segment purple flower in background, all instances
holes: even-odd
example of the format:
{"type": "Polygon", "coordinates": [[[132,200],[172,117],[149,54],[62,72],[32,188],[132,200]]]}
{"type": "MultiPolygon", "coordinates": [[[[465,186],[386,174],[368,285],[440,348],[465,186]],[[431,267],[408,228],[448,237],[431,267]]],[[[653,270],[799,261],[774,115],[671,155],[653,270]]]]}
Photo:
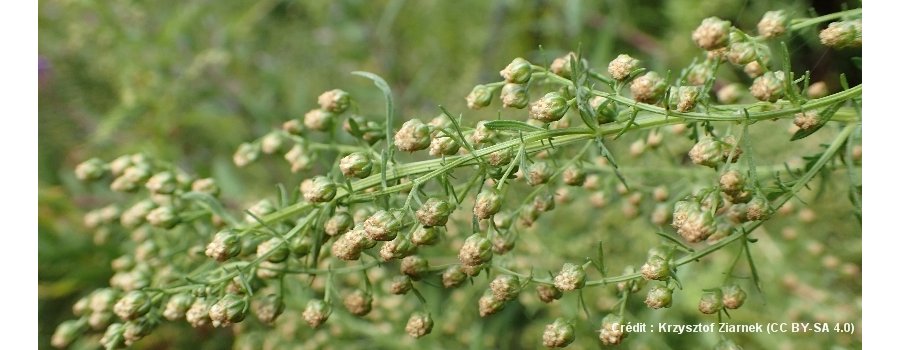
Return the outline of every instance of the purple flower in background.
{"type": "Polygon", "coordinates": [[[39,86],[43,86],[48,81],[51,71],[51,65],[48,59],[42,56],[38,56],[38,62],[39,86]]]}

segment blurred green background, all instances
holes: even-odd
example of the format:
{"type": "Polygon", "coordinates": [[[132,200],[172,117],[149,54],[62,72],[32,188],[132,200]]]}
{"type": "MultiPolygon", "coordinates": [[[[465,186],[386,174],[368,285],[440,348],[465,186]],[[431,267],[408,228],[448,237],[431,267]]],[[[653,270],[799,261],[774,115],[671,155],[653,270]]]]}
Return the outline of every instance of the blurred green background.
{"type": "MultiPolygon", "coordinates": [[[[350,92],[364,108],[382,109],[380,93],[367,81],[348,74],[362,69],[382,75],[393,87],[401,118],[429,118],[438,113],[437,104],[466,114],[468,120],[495,117],[497,108],[468,113],[463,99],[474,84],[498,80],[497,72],[518,55],[540,64],[579,47],[594,67],[602,67],[618,53],[630,53],[654,70],[677,72],[702,53],[690,42],[690,33],[703,18],[713,15],[733,21],[738,27],[752,30],[764,11],[782,8],[796,16],[806,16],[810,7],[823,14],[841,10],[842,2],[823,2],[714,0],[632,1],[243,1],[128,1],[40,0],[39,5],[39,334],[41,347],[46,347],[56,324],[71,317],[70,305],[86,292],[108,284],[110,260],[120,254],[118,246],[96,246],[80,224],[84,212],[115,200],[116,195],[76,182],[71,171],[76,164],[93,156],[108,160],[125,153],[143,152],[175,163],[190,172],[219,179],[227,200],[238,204],[274,193],[273,184],[298,182],[280,159],[270,159],[238,171],[230,160],[236,146],[314,108],[319,92],[339,87],[350,92]]],[[[860,228],[849,213],[845,185],[838,181],[811,206],[821,219],[799,225],[795,214],[766,223],[757,255],[766,284],[764,298],[752,292],[750,306],[732,313],[739,322],[782,322],[790,311],[799,321],[831,316],[860,325],[860,228]],[[798,238],[790,240],[780,235],[784,227],[795,227],[798,238]]],[[[837,53],[823,49],[810,30],[789,39],[795,66],[811,70],[814,81],[823,80],[836,88],[839,73],[847,73],[852,86],[860,82],[860,73],[848,60],[859,51],[837,53]]],[[[861,338],[834,334],[766,336],[736,335],[749,348],[856,348],[861,338]]],[[[556,212],[546,227],[573,235],[581,230],[630,231],[653,227],[612,216],[596,221],[568,219],[582,210],[593,210],[583,202],[556,212]]],[[[688,295],[699,295],[699,285],[719,279],[718,273],[709,273],[670,310],[641,313],[637,320],[683,323],[703,320],[688,295]]],[[[203,336],[205,348],[228,348],[233,340],[226,331],[199,335],[181,327],[168,342],[149,342],[149,347],[194,347],[190,340],[203,336]]],[[[707,335],[669,336],[633,334],[625,347],[664,348],[663,343],[711,346],[717,339],[707,335]]],[[[528,330],[528,340],[540,335],[543,324],[502,325],[501,318],[485,328],[503,338],[528,330]]],[[[610,255],[627,256],[629,262],[639,261],[653,242],[612,245],[610,255]]],[[[789,133],[759,149],[780,163],[789,133]]],[[[728,263],[724,255],[687,268],[687,274],[728,263]]],[[[739,70],[728,67],[719,80],[751,83],[739,70]]],[[[630,165],[651,167],[666,162],[664,155],[653,155],[630,165]]],[[[566,242],[548,239],[542,243],[564,251],[566,242]]],[[[454,347],[432,334],[431,346],[454,347]]],[[[611,146],[620,153],[627,154],[627,142],[611,146]]],[[[582,339],[573,346],[592,347],[597,343],[582,339]]]]}

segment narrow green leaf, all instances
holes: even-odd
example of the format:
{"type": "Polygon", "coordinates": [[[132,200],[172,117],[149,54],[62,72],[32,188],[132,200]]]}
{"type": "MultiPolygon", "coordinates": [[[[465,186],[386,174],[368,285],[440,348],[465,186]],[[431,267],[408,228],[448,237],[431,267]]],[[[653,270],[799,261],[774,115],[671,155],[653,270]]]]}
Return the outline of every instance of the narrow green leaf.
{"type": "Polygon", "coordinates": [[[518,131],[527,132],[544,131],[544,129],[531,125],[521,121],[511,120],[493,120],[485,123],[484,126],[492,130],[501,131],[518,131]]]}
{"type": "Polygon", "coordinates": [[[394,112],[393,97],[391,89],[385,80],[379,76],[373,73],[362,71],[353,71],[351,74],[372,80],[376,86],[382,91],[386,102],[386,112],[385,116],[386,120],[386,146],[388,150],[388,158],[393,159],[394,150],[393,139],[393,132],[394,112]]]}
{"type": "Polygon", "coordinates": [[[791,141],[799,140],[811,135],[823,127],[835,114],[840,107],[841,103],[835,103],[827,108],[821,113],[819,115],[819,121],[817,125],[809,129],[803,130],[799,130],[791,137],[791,141]]]}

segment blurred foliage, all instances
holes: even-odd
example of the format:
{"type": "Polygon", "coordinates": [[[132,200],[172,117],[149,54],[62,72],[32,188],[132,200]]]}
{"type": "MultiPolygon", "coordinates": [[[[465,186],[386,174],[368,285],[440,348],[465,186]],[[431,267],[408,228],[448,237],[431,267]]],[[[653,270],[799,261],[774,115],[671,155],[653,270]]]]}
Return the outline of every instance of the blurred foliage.
{"type": "MultiPolygon", "coordinates": [[[[517,55],[541,63],[580,47],[594,67],[603,67],[617,53],[628,52],[658,71],[676,73],[701,52],[690,41],[690,33],[703,18],[713,15],[732,20],[740,27],[753,28],[763,12],[774,8],[805,16],[808,5],[795,1],[687,0],[659,1],[328,1],[130,1],[40,0],[39,19],[40,88],[39,93],[39,343],[45,348],[56,325],[71,316],[70,306],[79,296],[108,283],[110,260],[120,254],[115,244],[95,245],[81,226],[81,214],[108,202],[91,194],[102,192],[73,180],[72,167],[93,155],[108,160],[124,153],[143,152],[172,162],[198,175],[216,177],[232,207],[274,193],[274,184],[296,185],[299,181],[279,159],[269,159],[237,172],[230,158],[236,146],[314,108],[318,93],[335,87],[346,89],[375,116],[382,112],[379,92],[367,81],[348,74],[356,69],[376,72],[392,84],[402,118],[436,116],[440,104],[455,112],[464,110],[464,95],[477,83],[496,80],[497,72],[517,55]]],[[[830,334],[737,334],[732,337],[746,348],[822,348],[828,345],[850,348],[859,346],[861,229],[849,212],[842,181],[814,186],[825,191],[804,195],[818,219],[802,223],[796,213],[774,219],[755,235],[761,240],[754,251],[761,273],[764,295],[752,292],[747,306],[731,313],[738,323],[830,320],[857,323],[856,335],[830,334]],[[795,237],[781,231],[795,229],[795,237]]],[[[620,272],[626,262],[637,262],[654,243],[635,233],[656,230],[647,220],[628,220],[614,210],[597,213],[582,199],[559,209],[520,240],[519,250],[563,252],[540,263],[549,267],[592,254],[588,249],[603,239],[612,272],[620,272]]],[[[532,318],[551,320],[556,314],[536,314],[526,299],[522,307],[510,306],[499,315],[470,324],[479,329],[460,339],[433,334],[416,345],[422,348],[456,348],[480,342],[494,348],[519,348],[538,343],[545,322],[527,322],[532,318]]],[[[674,308],[654,312],[637,303],[628,308],[635,321],[681,323],[713,321],[695,310],[702,287],[718,284],[719,274],[692,271],[724,270],[733,254],[718,254],[683,269],[695,278],[677,295],[674,308]]],[[[852,86],[861,74],[848,62],[852,54],[824,51],[811,30],[790,40],[795,65],[812,71],[813,77],[837,88],[838,73],[847,73],[852,86]]],[[[228,348],[233,340],[227,330],[201,334],[183,326],[167,326],[137,346],[151,348],[194,348],[198,336],[208,348],[228,348]]],[[[676,349],[716,344],[716,334],[631,334],[626,344],[630,348],[676,349]]],[[[790,135],[759,131],[756,151],[776,164],[788,160],[782,150],[791,149],[790,155],[811,154],[815,149],[794,149],[786,140],[790,135]]],[[[677,167],[689,144],[672,143],[667,149],[623,164],[628,167],[677,167]]],[[[436,292],[435,300],[449,298],[471,316],[475,288],[470,291],[436,292]]],[[[642,176],[642,188],[665,184],[674,189],[689,183],[681,176],[642,176]]],[[[599,310],[608,309],[615,300],[609,289],[591,290],[588,301],[599,310]]],[[[574,348],[593,348],[596,336],[581,326],[574,348]]],[[[568,303],[539,312],[575,315],[575,304],[568,303]]],[[[738,70],[721,75],[720,80],[750,82],[738,70]]],[[[820,14],[840,10],[840,3],[815,3],[820,14]]],[[[454,315],[437,315],[436,328],[447,327],[454,315]]],[[[493,111],[466,112],[468,118],[492,118],[493,111]]],[[[615,154],[627,155],[627,141],[612,145],[615,154]]],[[[386,340],[376,340],[379,348],[399,345],[386,340]]]]}

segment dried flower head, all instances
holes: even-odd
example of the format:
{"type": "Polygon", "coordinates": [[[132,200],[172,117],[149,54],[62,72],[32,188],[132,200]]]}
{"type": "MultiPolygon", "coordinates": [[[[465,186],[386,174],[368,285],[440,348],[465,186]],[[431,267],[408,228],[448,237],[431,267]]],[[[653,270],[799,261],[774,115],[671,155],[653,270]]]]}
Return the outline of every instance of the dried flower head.
{"type": "Polygon", "coordinates": [[[841,21],[829,23],[828,27],[819,33],[819,38],[823,45],[839,49],[849,47],[861,47],[862,43],[862,24],[861,20],[853,20],[851,21],[841,21]]]}
{"type": "Polygon", "coordinates": [[[655,285],[649,290],[645,299],[645,304],[652,309],[667,308],[671,306],[672,298],[672,290],[668,288],[663,286],[655,285]]]}
{"type": "Polygon", "coordinates": [[[626,54],[620,54],[608,64],[608,72],[613,79],[620,81],[624,80],[634,71],[640,66],[640,61],[626,54]]]}
{"type": "Polygon", "coordinates": [[[447,223],[449,216],[455,208],[455,205],[444,199],[432,197],[427,200],[416,212],[416,216],[418,220],[422,225],[427,227],[432,226],[443,226],[447,223]]]}
{"type": "Polygon", "coordinates": [[[585,284],[586,274],[582,266],[569,263],[565,263],[559,273],[554,278],[554,286],[561,291],[570,291],[583,288],[585,284]]]}
{"type": "Polygon", "coordinates": [[[547,325],[544,330],[542,337],[542,341],[543,345],[549,348],[562,348],[567,346],[573,342],[575,337],[575,332],[574,327],[571,321],[568,321],[562,318],[556,318],[553,323],[547,325]]]}
{"type": "Polygon", "coordinates": [[[475,110],[488,106],[489,106],[492,99],[492,96],[494,89],[484,85],[476,85],[472,90],[467,96],[466,99],[468,108],[475,110]]]}
{"type": "Polygon", "coordinates": [[[244,297],[233,294],[226,294],[209,308],[209,317],[214,327],[227,327],[234,323],[240,322],[246,317],[247,301],[244,297]]]}
{"type": "Polygon", "coordinates": [[[331,310],[330,306],[323,301],[318,299],[314,299],[309,301],[305,309],[302,314],[303,318],[310,327],[317,328],[327,321],[328,317],[330,316],[331,310]]]}
{"type": "Polygon", "coordinates": [[[766,38],[773,38],[783,34],[787,31],[788,18],[783,10],[779,10],[775,11],[767,11],[757,25],[757,29],[760,35],[766,38]]]}
{"type": "Polygon", "coordinates": [[[366,234],[370,239],[377,241],[389,241],[394,239],[402,226],[402,213],[393,210],[389,211],[385,210],[380,210],[364,221],[364,226],[366,234]]]}
{"type": "Polygon", "coordinates": [[[743,304],[747,297],[746,293],[740,286],[733,284],[721,287],[722,297],[722,304],[725,308],[730,309],[735,309],[740,308],[743,304]]]}
{"type": "Polygon", "coordinates": [[[327,234],[331,236],[336,236],[342,234],[346,232],[354,226],[354,221],[352,216],[346,211],[338,211],[327,220],[324,225],[324,229],[327,234]]]}
{"type": "Polygon", "coordinates": [[[331,130],[334,124],[334,120],[337,118],[334,113],[321,109],[315,109],[305,113],[303,120],[304,126],[310,130],[325,132],[326,131],[331,130]]]}
{"type": "Polygon", "coordinates": [[[662,256],[654,255],[649,258],[641,268],[641,273],[644,279],[651,280],[667,280],[670,276],[670,265],[668,259],[662,256]]]}
{"type": "Polygon", "coordinates": [[[336,194],[336,185],[333,180],[325,176],[316,176],[312,178],[304,180],[300,185],[300,189],[303,194],[304,199],[313,203],[319,203],[328,202],[332,200],[336,194]]]}
{"type": "Polygon", "coordinates": [[[151,301],[149,295],[142,291],[132,291],[124,295],[115,305],[113,311],[118,317],[125,321],[137,319],[150,311],[151,305],[151,301]]]}
{"type": "Polygon", "coordinates": [[[350,313],[357,316],[366,316],[372,309],[373,298],[371,293],[358,289],[356,289],[343,297],[343,304],[350,313]]]}
{"type": "Polygon", "coordinates": [[[526,181],[529,185],[534,186],[546,183],[554,173],[553,169],[548,162],[541,161],[537,161],[532,164],[528,168],[525,174],[526,181]]]}
{"type": "Polygon", "coordinates": [[[458,257],[462,264],[468,266],[477,266],[489,262],[493,255],[491,242],[485,238],[477,234],[473,234],[466,238],[463,245],[460,249],[458,257]]]}
{"type": "Polygon", "coordinates": [[[533,103],[530,110],[529,117],[540,122],[548,123],[560,120],[566,113],[569,107],[568,102],[563,96],[556,92],[549,92],[537,101],[533,103]]]}
{"type": "Polygon", "coordinates": [[[502,87],[500,97],[504,108],[510,108],[523,109],[528,105],[529,101],[525,85],[511,83],[507,83],[502,87]]]}
{"type": "Polygon", "coordinates": [[[344,157],[340,160],[339,167],[343,175],[348,178],[364,178],[369,176],[372,172],[373,164],[368,155],[364,152],[353,152],[344,157]]]}
{"type": "Polygon", "coordinates": [[[519,279],[516,276],[503,274],[496,277],[489,285],[492,292],[495,298],[505,301],[513,300],[518,297],[521,287],[519,279]]]}
{"type": "Polygon", "coordinates": [[[780,71],[774,72],[770,71],[765,73],[761,76],[756,78],[750,88],[751,95],[761,101],[775,102],[782,97],[784,89],[784,73],[780,71]]]}
{"type": "Polygon", "coordinates": [[[450,156],[454,155],[458,153],[460,149],[460,145],[454,138],[447,136],[435,136],[432,141],[429,148],[429,154],[436,157],[439,156],[450,156]]]}
{"type": "Polygon", "coordinates": [[[656,72],[651,71],[641,76],[636,78],[631,82],[630,89],[632,96],[637,102],[648,103],[652,104],[657,102],[664,93],[666,89],[666,83],[662,77],[656,72]]]}
{"type": "Polygon", "coordinates": [[[340,89],[332,89],[334,90],[327,91],[318,96],[317,101],[323,111],[324,110],[333,113],[340,114],[347,110],[350,105],[350,94],[340,89]]]}
{"type": "Polygon", "coordinates": [[[693,31],[692,36],[693,41],[701,48],[708,51],[721,48],[727,45],[729,38],[729,34],[731,27],[731,23],[716,17],[710,17],[703,20],[700,25],[693,31]]]}
{"type": "Polygon", "coordinates": [[[705,291],[702,295],[698,304],[698,310],[705,314],[714,314],[723,309],[722,291],[718,288],[714,290],[705,291]]]}
{"type": "Polygon", "coordinates": [[[359,260],[362,250],[371,248],[377,243],[369,238],[362,224],[358,224],[355,228],[342,235],[332,244],[331,249],[332,255],[346,261],[359,260]]]}
{"type": "Polygon", "coordinates": [[[508,83],[521,84],[526,84],[530,80],[532,73],[531,64],[526,60],[520,57],[517,57],[499,73],[508,83]]]}
{"type": "Polygon", "coordinates": [[[206,256],[221,262],[225,261],[240,254],[242,248],[240,236],[236,231],[229,229],[218,232],[214,236],[212,242],[207,245],[205,252],[206,256]]]}
{"type": "Polygon", "coordinates": [[[476,197],[473,212],[478,219],[486,219],[499,212],[501,207],[503,198],[497,190],[492,188],[484,188],[476,197]]]}
{"type": "Polygon", "coordinates": [[[398,295],[402,295],[408,293],[412,288],[412,282],[411,278],[407,275],[398,275],[393,278],[390,283],[388,289],[391,294],[398,295]]]}
{"type": "Polygon", "coordinates": [[[414,338],[420,338],[430,333],[434,323],[429,313],[415,312],[409,318],[405,327],[405,331],[414,338]]]}
{"type": "Polygon", "coordinates": [[[431,142],[431,131],[428,125],[424,124],[420,119],[411,119],[403,124],[399,131],[398,130],[394,137],[394,144],[397,148],[399,150],[407,152],[413,152],[428,148],[431,142]]]}
{"type": "Polygon", "coordinates": [[[613,314],[607,314],[601,322],[601,328],[599,331],[599,338],[604,345],[617,345],[621,343],[627,335],[624,329],[624,321],[621,316],[613,314]]]}
{"type": "Polygon", "coordinates": [[[491,289],[487,289],[479,300],[478,302],[479,310],[479,316],[484,317],[497,313],[505,307],[505,301],[494,296],[491,289]]]}
{"type": "Polygon", "coordinates": [[[210,323],[209,313],[209,309],[213,303],[203,298],[197,298],[185,314],[185,318],[192,327],[197,328],[205,326],[210,323]]]}
{"type": "Polygon", "coordinates": [[[442,285],[446,288],[452,288],[460,285],[464,281],[468,278],[468,275],[463,271],[459,265],[452,265],[445,270],[442,274],[442,285]]]}
{"type": "Polygon", "coordinates": [[[179,293],[172,296],[167,302],[162,314],[167,320],[174,321],[184,318],[186,313],[194,301],[194,297],[187,293],[179,293]]]}
{"type": "Polygon", "coordinates": [[[793,124],[797,126],[801,130],[809,130],[818,126],[820,121],[817,111],[806,111],[804,112],[796,113],[793,120],[793,124]]]}

